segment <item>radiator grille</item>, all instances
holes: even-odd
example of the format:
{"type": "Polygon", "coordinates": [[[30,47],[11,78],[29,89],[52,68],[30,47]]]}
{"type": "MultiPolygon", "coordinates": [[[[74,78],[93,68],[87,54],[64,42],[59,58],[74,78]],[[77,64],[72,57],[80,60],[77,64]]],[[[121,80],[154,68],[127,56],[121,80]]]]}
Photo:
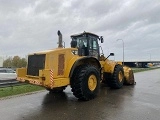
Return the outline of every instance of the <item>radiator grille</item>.
{"type": "Polygon", "coordinates": [[[27,75],[38,76],[39,76],[39,70],[44,69],[45,65],[45,55],[43,54],[41,55],[32,55],[28,56],[28,64],[27,71],[27,75]]]}

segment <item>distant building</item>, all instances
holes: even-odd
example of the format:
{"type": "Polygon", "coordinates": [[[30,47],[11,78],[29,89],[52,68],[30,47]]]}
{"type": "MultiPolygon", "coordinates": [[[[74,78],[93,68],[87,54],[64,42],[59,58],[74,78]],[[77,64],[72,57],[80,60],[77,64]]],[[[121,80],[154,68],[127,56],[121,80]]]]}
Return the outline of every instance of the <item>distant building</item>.
{"type": "Polygon", "coordinates": [[[3,67],[3,57],[0,57],[0,67],[3,67]]]}

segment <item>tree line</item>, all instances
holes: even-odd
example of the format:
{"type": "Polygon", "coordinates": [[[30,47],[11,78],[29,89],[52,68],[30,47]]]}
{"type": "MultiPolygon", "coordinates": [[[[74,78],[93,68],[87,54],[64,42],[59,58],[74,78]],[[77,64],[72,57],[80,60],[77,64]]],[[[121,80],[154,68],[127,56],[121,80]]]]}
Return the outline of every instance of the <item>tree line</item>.
{"type": "Polygon", "coordinates": [[[3,61],[3,67],[12,68],[17,68],[26,67],[27,63],[27,59],[26,58],[22,58],[18,56],[13,56],[15,57],[9,57],[3,61]]]}

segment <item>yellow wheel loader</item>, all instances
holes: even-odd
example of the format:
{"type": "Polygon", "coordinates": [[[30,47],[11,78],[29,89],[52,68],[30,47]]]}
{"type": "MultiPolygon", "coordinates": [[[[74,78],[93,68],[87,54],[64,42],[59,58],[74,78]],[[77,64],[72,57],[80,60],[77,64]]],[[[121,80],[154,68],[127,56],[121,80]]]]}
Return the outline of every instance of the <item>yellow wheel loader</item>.
{"type": "Polygon", "coordinates": [[[115,54],[111,53],[108,57],[105,57],[103,53],[100,53],[100,47],[98,42],[103,43],[103,37],[89,32],[84,32],[79,34],[71,35],[71,48],[64,48],[62,39],[62,35],[60,31],[58,31],[59,40],[59,44],[57,48],[50,50],[38,52],[28,55],[28,64],[26,68],[17,68],[17,80],[19,81],[28,83],[45,87],[48,91],[53,92],[62,92],[69,84],[74,95],[74,96],[81,100],[90,100],[96,97],[100,88],[100,84],[107,84],[109,87],[117,89],[121,88],[124,84],[133,85],[135,81],[134,80],[134,76],[131,68],[122,65],[122,62],[117,62],[107,59],[115,54]]]}

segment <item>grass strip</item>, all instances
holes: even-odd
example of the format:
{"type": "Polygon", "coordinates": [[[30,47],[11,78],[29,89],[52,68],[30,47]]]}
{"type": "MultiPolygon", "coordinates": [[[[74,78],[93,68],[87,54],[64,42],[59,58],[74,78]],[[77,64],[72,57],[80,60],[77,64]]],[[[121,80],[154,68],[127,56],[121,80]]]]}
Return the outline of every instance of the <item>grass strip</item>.
{"type": "Polygon", "coordinates": [[[44,90],[44,88],[42,87],[28,84],[26,85],[14,86],[10,87],[0,88],[0,98],[9,96],[21,94],[31,92],[42,90],[44,90]]]}
{"type": "Polygon", "coordinates": [[[132,68],[132,69],[134,73],[146,71],[150,70],[159,69],[160,69],[160,67],[154,67],[152,68],[132,68]]]}

